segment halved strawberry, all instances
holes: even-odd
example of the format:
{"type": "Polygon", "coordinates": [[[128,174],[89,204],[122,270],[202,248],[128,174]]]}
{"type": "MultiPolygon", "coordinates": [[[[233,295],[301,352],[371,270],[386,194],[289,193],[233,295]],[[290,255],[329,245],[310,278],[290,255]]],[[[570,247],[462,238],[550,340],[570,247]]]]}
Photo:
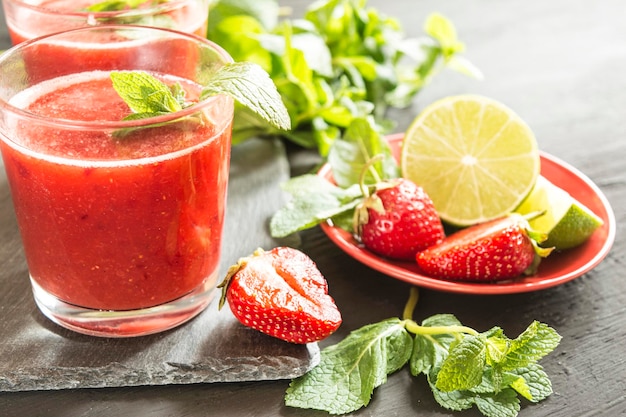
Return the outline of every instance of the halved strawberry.
{"type": "Polygon", "coordinates": [[[442,242],[427,249],[417,254],[416,259],[419,266],[427,274],[434,277],[451,280],[478,281],[498,281],[517,277],[523,274],[534,274],[539,258],[547,256],[553,248],[541,248],[536,244],[546,237],[531,231],[528,222],[524,216],[514,213],[507,216],[463,229],[446,237],[442,242]]]}
{"type": "Polygon", "coordinates": [[[322,340],[337,330],[343,320],[334,301],[328,294],[328,284],[314,262],[306,255],[300,251],[289,247],[278,247],[268,251],[256,250],[253,255],[240,259],[236,265],[231,266],[223,282],[218,286],[222,291],[219,307],[227,300],[233,314],[242,324],[272,336],[289,342],[301,344],[322,340]]]}
{"type": "Polygon", "coordinates": [[[418,252],[441,241],[445,237],[444,228],[430,198],[422,188],[408,180],[400,178],[384,183],[378,184],[375,192],[366,198],[361,206],[356,208],[355,215],[356,233],[364,245],[370,250],[386,257],[398,259],[413,260],[418,252]]]}

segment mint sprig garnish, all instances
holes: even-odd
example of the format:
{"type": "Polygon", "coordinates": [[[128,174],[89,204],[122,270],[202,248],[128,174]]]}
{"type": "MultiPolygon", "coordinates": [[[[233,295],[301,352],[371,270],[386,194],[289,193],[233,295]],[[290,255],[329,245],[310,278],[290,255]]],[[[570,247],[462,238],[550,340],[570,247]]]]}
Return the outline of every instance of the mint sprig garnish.
{"type": "MultiPolygon", "coordinates": [[[[219,94],[229,95],[240,104],[261,117],[276,128],[286,130],[290,128],[290,119],[286,109],[272,81],[264,70],[254,63],[228,63],[214,72],[204,86],[201,95],[202,99],[219,94]]],[[[192,104],[185,101],[184,91],[178,83],[170,87],[155,77],[143,71],[113,71],[110,75],[114,88],[121,97],[134,113],[125,119],[132,120],[158,116],[179,111],[192,104]]]]}
{"type": "Polygon", "coordinates": [[[319,365],[301,377],[292,380],[285,396],[286,406],[323,410],[333,414],[347,414],[368,405],[375,388],[386,382],[388,375],[408,365],[413,376],[426,376],[435,400],[444,408],[459,411],[475,407],[486,417],[515,417],[521,408],[520,396],[532,402],[539,402],[552,394],[552,387],[548,375],[537,362],[557,347],[562,338],[554,329],[535,320],[515,339],[508,338],[500,328],[495,327],[485,332],[479,332],[462,324],[451,314],[439,314],[426,319],[419,326],[411,317],[418,298],[417,288],[412,288],[403,318],[392,318],[355,330],[338,344],[323,348],[319,365]]]}
{"type": "Polygon", "coordinates": [[[283,130],[289,130],[291,126],[290,116],[274,83],[267,72],[260,66],[251,62],[235,62],[220,67],[212,76],[210,80],[204,87],[202,94],[202,99],[212,95],[223,94],[229,95],[241,105],[259,116],[275,128],[283,130]]]}
{"type": "Polygon", "coordinates": [[[113,71],[110,76],[115,90],[130,108],[134,112],[123,120],[134,120],[157,116],[175,112],[182,110],[186,105],[184,99],[184,92],[179,84],[170,87],[153,76],[147,73],[138,71],[128,72],[113,71]]]}
{"type": "Polygon", "coordinates": [[[101,2],[93,4],[89,6],[84,9],[90,12],[102,12],[119,11],[137,8],[138,7],[143,4],[156,5],[168,2],[170,0],[106,0],[101,2]]]}

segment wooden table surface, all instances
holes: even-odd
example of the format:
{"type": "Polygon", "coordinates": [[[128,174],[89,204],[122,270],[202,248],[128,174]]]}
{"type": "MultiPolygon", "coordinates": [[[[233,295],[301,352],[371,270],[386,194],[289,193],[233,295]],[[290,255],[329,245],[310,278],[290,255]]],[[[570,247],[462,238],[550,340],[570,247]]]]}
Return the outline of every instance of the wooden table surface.
{"type": "MultiPolygon", "coordinates": [[[[520,417],[626,416],[626,241],[624,234],[626,211],[626,11],[621,0],[587,2],[566,0],[497,1],[489,0],[370,0],[367,4],[399,19],[409,35],[421,35],[424,17],[436,10],[451,18],[467,48],[466,56],[483,71],[485,78],[480,82],[446,71],[433,81],[420,95],[411,109],[397,113],[397,132],[403,131],[422,107],[436,99],[452,94],[478,93],[503,101],[524,118],[535,132],[540,148],[578,168],[596,183],[611,202],[617,221],[617,235],[611,252],[596,269],[561,286],[530,293],[485,296],[453,294],[423,289],[415,315],[418,320],[437,313],[453,313],[464,323],[482,331],[497,324],[514,337],[535,318],[552,326],[564,337],[558,348],[541,362],[553,382],[554,395],[536,405],[523,402],[520,417]]],[[[283,396],[289,381],[280,381],[4,393],[0,394],[0,416],[134,416],[215,416],[232,417],[255,416],[322,416],[326,413],[284,407],[283,396]]],[[[344,316],[344,323],[336,334],[320,345],[333,344],[361,325],[400,315],[410,286],[362,265],[335,247],[319,228],[301,233],[301,248],[313,258],[329,281],[330,290],[344,316]]],[[[477,410],[455,413],[439,408],[422,378],[412,378],[406,368],[390,376],[388,382],[376,391],[369,406],[353,414],[357,416],[479,416],[477,410]]],[[[297,151],[290,160],[299,171],[316,158],[297,151]]],[[[280,0],[281,5],[292,6],[294,15],[300,15],[308,2],[280,0]]],[[[5,25],[0,32],[0,49],[10,47],[5,25]]],[[[250,202],[248,210],[254,210],[257,202],[250,202]]],[[[11,204],[7,198],[0,205],[11,204]]]]}

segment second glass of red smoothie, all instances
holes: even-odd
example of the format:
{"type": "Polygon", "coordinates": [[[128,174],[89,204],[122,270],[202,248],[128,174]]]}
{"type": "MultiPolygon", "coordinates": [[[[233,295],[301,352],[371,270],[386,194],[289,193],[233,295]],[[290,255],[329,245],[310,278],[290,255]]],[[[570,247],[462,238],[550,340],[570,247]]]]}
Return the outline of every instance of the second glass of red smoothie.
{"type": "Polygon", "coordinates": [[[223,94],[199,100],[202,85],[212,71],[232,61],[226,52],[206,39],[163,29],[128,26],[100,26],[64,32],[23,43],[0,55],[0,145],[22,239],[36,303],[41,311],[56,323],[84,334],[111,337],[137,336],[170,329],[194,317],[206,307],[214,295],[218,272],[228,176],[234,101],[223,94]],[[144,71],[170,86],[176,85],[185,91],[186,107],[177,112],[135,120],[122,120],[132,112],[112,87],[111,71],[144,71]]]}
{"type": "Polygon", "coordinates": [[[202,37],[206,36],[208,16],[209,0],[2,0],[9,34],[14,45],[35,37],[82,27],[109,24],[126,24],[161,27],[198,35],[202,37]]]}

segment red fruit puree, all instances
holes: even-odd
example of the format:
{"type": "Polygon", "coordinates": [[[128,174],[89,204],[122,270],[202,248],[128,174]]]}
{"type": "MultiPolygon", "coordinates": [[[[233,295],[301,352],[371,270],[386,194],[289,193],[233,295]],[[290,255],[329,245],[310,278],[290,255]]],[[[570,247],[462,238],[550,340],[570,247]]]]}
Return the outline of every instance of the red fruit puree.
{"type": "MultiPolygon", "coordinates": [[[[141,20],[130,17],[115,17],[119,12],[103,12],[96,14],[85,12],[85,8],[103,1],[99,0],[42,0],[35,6],[42,11],[34,11],[29,7],[12,3],[23,3],[32,4],[32,2],[22,0],[9,2],[5,1],[5,12],[7,19],[7,25],[13,45],[47,34],[88,26],[92,26],[97,22],[101,24],[135,24],[164,27],[188,33],[193,33],[201,37],[206,37],[208,15],[201,1],[179,2],[163,6],[163,10],[160,14],[152,13],[141,20]],[[113,19],[105,19],[109,16],[113,19]]],[[[147,1],[139,5],[135,9],[151,9],[155,7],[153,1],[147,1]]]]}
{"type": "MultiPolygon", "coordinates": [[[[136,309],[159,305],[187,294],[208,279],[216,279],[220,251],[230,148],[231,112],[215,110],[202,121],[192,118],[151,128],[135,129],[118,138],[110,132],[37,127],[27,123],[15,124],[18,146],[0,143],[31,276],[42,288],[65,302],[93,309],[120,310],[136,309]],[[221,125],[216,128],[209,118],[221,125]]],[[[65,77],[36,86],[20,94],[12,103],[36,114],[65,119],[119,121],[130,111],[113,89],[107,71],[65,77]]],[[[191,92],[191,84],[186,82],[183,87],[191,92]]],[[[214,100],[229,100],[223,96],[214,100]]]]}

